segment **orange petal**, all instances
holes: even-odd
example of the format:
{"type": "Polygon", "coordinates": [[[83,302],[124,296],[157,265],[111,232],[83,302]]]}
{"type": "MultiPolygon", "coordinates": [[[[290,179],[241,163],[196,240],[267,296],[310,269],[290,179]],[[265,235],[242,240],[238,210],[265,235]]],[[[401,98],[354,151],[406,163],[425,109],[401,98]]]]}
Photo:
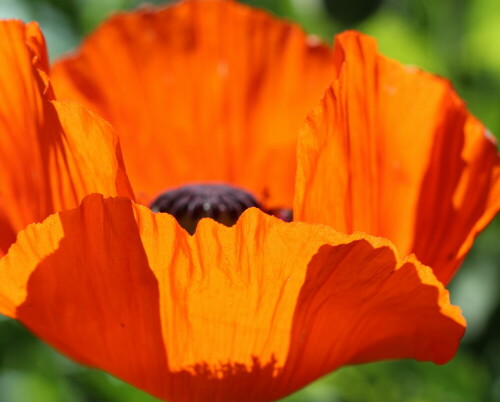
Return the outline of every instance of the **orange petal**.
{"type": "Polygon", "coordinates": [[[31,225],[19,235],[17,242],[0,262],[0,312],[18,319],[42,338],[78,361],[103,369],[159,397],[174,401],[194,400],[243,401],[271,400],[284,396],[323,374],[344,364],[384,358],[410,357],[442,363],[453,356],[464,329],[464,322],[459,309],[450,305],[447,292],[427,268],[413,260],[401,261],[388,241],[361,235],[342,235],[325,226],[283,222],[256,209],[247,210],[235,226],[228,228],[209,219],[201,221],[194,236],[189,236],[169,214],[156,214],[123,198],[107,199],[93,194],[85,199],[80,208],[53,215],[41,224],[31,225]]]}
{"type": "Polygon", "coordinates": [[[300,137],[298,152],[298,171],[294,215],[296,219],[329,225],[342,232],[361,231],[391,239],[403,256],[414,252],[422,262],[432,267],[438,278],[445,283],[449,281],[472,244],[473,238],[492,218],[500,207],[500,160],[494,142],[486,134],[484,127],[470,115],[447,81],[388,59],[378,54],[375,40],[358,33],[348,32],[337,37],[335,49],[337,59],[344,59],[340,77],[326,93],[320,105],[310,115],[300,137]]]}
{"type": "Polygon", "coordinates": [[[118,129],[130,178],[139,198],[150,199],[165,189],[193,182],[223,182],[237,185],[251,191],[269,207],[292,207],[296,163],[296,138],[310,108],[315,104],[335,75],[331,50],[306,36],[298,26],[278,20],[263,12],[229,1],[182,1],[165,9],[141,9],[133,13],[117,15],[106,22],[85,41],[76,55],[61,60],[53,67],[52,78],[58,97],[78,100],[111,122],[118,129]]]}
{"type": "Polygon", "coordinates": [[[282,376],[300,379],[296,386],[303,386],[320,376],[344,365],[392,359],[410,358],[442,364],[450,360],[455,354],[465,329],[465,322],[458,308],[450,306],[449,296],[430,268],[422,265],[413,257],[402,260],[396,257],[395,251],[388,242],[371,238],[365,239],[361,238],[353,243],[336,246],[323,245],[312,259],[296,308],[290,354],[282,376]]]}
{"type": "Polygon", "coordinates": [[[91,192],[98,192],[108,195],[133,196],[125,174],[117,137],[110,125],[92,113],[75,104],[67,102],[61,103],[54,101],[47,75],[47,58],[43,37],[36,24],[26,25],[19,21],[2,21],[0,26],[0,105],[0,201],[3,216],[0,220],[0,255],[6,252],[13,239],[12,235],[30,223],[42,220],[59,209],[76,207],[83,196],[91,192]]]}

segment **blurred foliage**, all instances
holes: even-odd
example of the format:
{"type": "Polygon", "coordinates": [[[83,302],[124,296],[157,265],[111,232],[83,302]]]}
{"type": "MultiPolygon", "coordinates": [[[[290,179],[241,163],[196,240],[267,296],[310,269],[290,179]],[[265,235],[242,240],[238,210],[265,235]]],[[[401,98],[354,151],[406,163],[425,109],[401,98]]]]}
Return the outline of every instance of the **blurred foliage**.
{"type": "MultiPolygon", "coordinates": [[[[300,23],[305,30],[331,42],[334,34],[345,29],[356,29],[377,37],[382,53],[408,64],[413,64],[450,79],[475,115],[487,125],[493,133],[500,134],[500,52],[497,47],[500,36],[500,0],[244,0],[249,4],[266,9],[277,15],[300,23]]],[[[387,362],[344,368],[329,375],[286,399],[287,401],[346,402],[378,401],[383,402],[461,402],[500,401],[500,247],[500,223],[498,218],[480,237],[461,270],[451,284],[452,301],[461,306],[468,321],[467,334],[455,359],[444,366],[409,361],[387,362]]],[[[70,361],[39,341],[18,323],[0,316],[0,402],[147,402],[155,399],[104,373],[82,367],[70,361]]],[[[0,18],[17,18],[38,21],[45,33],[52,58],[77,46],[82,37],[93,30],[101,21],[115,11],[134,8],[141,3],[137,0],[0,0],[0,18]]],[[[148,3],[166,4],[165,0],[148,3]]]]}

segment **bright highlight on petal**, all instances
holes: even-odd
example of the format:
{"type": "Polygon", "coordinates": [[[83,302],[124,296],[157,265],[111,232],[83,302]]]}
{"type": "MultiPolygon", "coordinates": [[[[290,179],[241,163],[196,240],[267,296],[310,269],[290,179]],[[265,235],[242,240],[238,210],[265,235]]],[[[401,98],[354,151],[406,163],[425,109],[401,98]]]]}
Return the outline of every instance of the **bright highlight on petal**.
{"type": "Polygon", "coordinates": [[[465,325],[459,309],[450,305],[447,292],[428,268],[413,260],[400,260],[390,242],[361,234],[342,235],[325,226],[283,222],[256,209],[247,210],[235,226],[228,228],[209,219],[202,220],[194,236],[188,235],[169,214],[157,214],[126,199],[106,199],[94,194],[86,198],[80,208],[53,215],[41,224],[32,225],[20,234],[18,241],[0,262],[0,312],[18,319],[43,339],[79,361],[105,370],[157,396],[173,401],[195,400],[248,401],[271,400],[285,395],[341,365],[381,359],[407,357],[444,363],[453,356],[465,325]]]}
{"type": "Polygon", "coordinates": [[[355,32],[347,32],[336,37],[335,58],[341,66],[341,74],[325,95],[320,105],[310,115],[300,137],[294,215],[295,219],[326,224],[342,232],[361,231],[393,240],[403,256],[413,253],[423,262],[432,267],[438,278],[445,283],[450,280],[470,248],[474,238],[495,215],[500,208],[500,160],[496,146],[480,123],[470,115],[448,82],[414,68],[405,66],[379,55],[374,39],[355,32]]]}
{"type": "Polygon", "coordinates": [[[51,77],[59,98],[77,100],[110,121],[118,130],[131,182],[139,198],[149,202],[164,190],[195,182],[220,182],[239,186],[253,193],[268,208],[292,206],[296,165],[296,137],[309,109],[316,103],[335,75],[331,49],[309,39],[298,26],[278,20],[265,13],[231,1],[186,1],[164,9],[142,9],[130,14],[118,14],[107,21],[90,36],[74,56],[62,59],[54,66],[51,77]]]}
{"type": "Polygon", "coordinates": [[[79,105],[69,102],[58,102],[54,100],[48,76],[46,51],[42,35],[35,23],[26,25],[19,21],[1,21],[0,26],[0,75],[7,78],[0,81],[0,255],[4,254],[15,239],[15,234],[29,223],[40,221],[56,211],[77,206],[84,196],[95,191],[110,196],[114,195],[133,196],[125,171],[116,133],[108,123],[79,105]]]}

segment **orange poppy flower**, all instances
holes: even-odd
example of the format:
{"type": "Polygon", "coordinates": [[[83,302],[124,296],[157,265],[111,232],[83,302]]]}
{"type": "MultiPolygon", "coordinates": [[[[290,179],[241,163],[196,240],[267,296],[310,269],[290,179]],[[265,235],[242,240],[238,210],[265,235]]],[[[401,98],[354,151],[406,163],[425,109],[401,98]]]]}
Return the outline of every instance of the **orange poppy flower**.
{"type": "Polygon", "coordinates": [[[496,148],[445,81],[379,56],[373,40],[355,32],[339,35],[332,50],[306,37],[298,27],[231,1],[198,0],[159,10],[150,9],[114,16],[86,40],[77,54],[57,63],[49,74],[43,39],[36,25],[11,21],[0,24],[0,76],[0,108],[2,204],[2,250],[6,251],[17,232],[30,222],[44,221],[23,229],[0,263],[0,312],[24,323],[30,330],[75,360],[107,371],[160,398],[168,400],[254,401],[279,399],[339,366],[383,359],[408,358],[444,363],[453,357],[466,325],[458,308],[450,304],[447,291],[437,277],[447,282],[470,247],[473,239],[500,208],[499,160],[496,148]],[[264,210],[293,207],[295,222],[287,223],[256,208],[248,208],[231,228],[206,218],[200,221],[193,236],[187,233],[170,213],[156,213],[134,202],[114,127],[119,134],[128,176],[139,200],[149,203],[164,189],[199,182],[221,182],[251,190],[264,210]],[[308,113],[320,100],[300,134],[297,154],[297,135],[308,113]]]}

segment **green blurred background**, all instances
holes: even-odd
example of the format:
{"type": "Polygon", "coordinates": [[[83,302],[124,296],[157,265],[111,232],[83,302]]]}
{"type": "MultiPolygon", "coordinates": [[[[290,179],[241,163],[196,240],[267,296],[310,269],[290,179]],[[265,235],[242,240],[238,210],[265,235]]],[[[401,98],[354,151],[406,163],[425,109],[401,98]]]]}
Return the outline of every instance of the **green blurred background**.
{"type": "MultiPolygon", "coordinates": [[[[483,121],[493,133],[500,135],[500,0],[245,0],[248,4],[267,9],[275,14],[298,22],[309,32],[320,36],[330,43],[334,34],[348,28],[360,30],[376,37],[382,52],[405,63],[415,65],[450,79],[473,113],[483,121]]],[[[344,368],[320,380],[286,399],[290,401],[337,402],[344,401],[465,402],[500,401],[500,222],[498,218],[479,238],[461,270],[450,286],[453,303],[460,305],[468,322],[467,333],[455,359],[444,366],[408,361],[386,362],[344,368]]],[[[78,366],[40,342],[16,322],[0,316],[0,402],[147,402],[155,399],[104,373],[78,366]]],[[[73,48],[104,19],[115,11],[137,7],[138,0],[0,0],[0,18],[19,18],[26,21],[37,20],[46,34],[51,59],[73,48]]],[[[166,2],[148,1],[160,4],[166,2]]]]}

